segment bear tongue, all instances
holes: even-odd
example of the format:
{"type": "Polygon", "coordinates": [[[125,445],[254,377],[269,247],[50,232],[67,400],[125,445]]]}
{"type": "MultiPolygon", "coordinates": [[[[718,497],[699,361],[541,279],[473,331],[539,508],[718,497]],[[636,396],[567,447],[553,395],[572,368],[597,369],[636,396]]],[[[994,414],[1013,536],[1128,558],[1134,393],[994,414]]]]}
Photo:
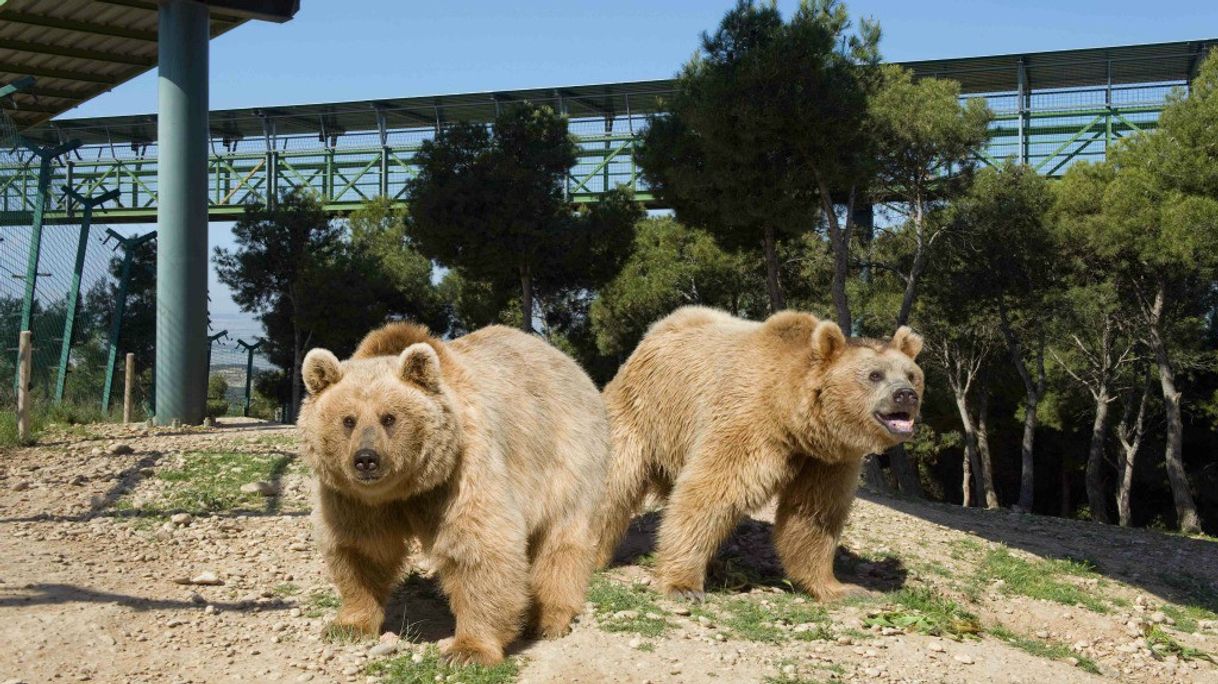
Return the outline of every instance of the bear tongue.
{"type": "Polygon", "coordinates": [[[884,418],[885,422],[894,432],[905,433],[912,432],[914,420],[906,418],[884,418]]]}

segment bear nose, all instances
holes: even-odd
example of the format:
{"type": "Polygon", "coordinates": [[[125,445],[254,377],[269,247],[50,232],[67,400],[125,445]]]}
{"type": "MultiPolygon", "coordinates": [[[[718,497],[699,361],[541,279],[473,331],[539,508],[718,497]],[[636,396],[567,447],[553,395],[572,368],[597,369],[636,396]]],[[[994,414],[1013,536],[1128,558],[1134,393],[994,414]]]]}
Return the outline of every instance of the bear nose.
{"type": "Polygon", "coordinates": [[[916,405],[918,400],[918,395],[914,390],[907,388],[900,388],[893,395],[893,401],[898,405],[904,407],[911,407],[916,405]]]}
{"type": "Polygon", "coordinates": [[[366,473],[376,471],[379,467],[379,457],[377,453],[370,449],[361,449],[354,454],[354,466],[357,471],[366,473]]]}

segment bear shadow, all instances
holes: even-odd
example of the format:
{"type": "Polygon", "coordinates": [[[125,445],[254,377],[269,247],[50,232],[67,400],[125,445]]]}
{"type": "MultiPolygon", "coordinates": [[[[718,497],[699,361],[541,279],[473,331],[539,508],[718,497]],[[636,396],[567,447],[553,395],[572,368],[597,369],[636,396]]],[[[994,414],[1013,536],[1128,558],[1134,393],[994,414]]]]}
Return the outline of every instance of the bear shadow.
{"type": "Polygon", "coordinates": [[[383,629],[397,634],[402,640],[422,643],[433,642],[453,635],[455,631],[455,620],[437,578],[412,571],[396,588],[386,605],[383,629]]]}
{"type": "MultiPolygon", "coordinates": [[[[785,574],[773,542],[773,523],[746,517],[720,547],[708,568],[706,590],[715,593],[744,593],[756,588],[792,588],[785,574]]],[[[839,546],[835,553],[834,572],[840,581],[859,585],[871,591],[890,592],[903,588],[909,573],[900,558],[890,555],[874,558],[863,557],[847,548],[839,546]]],[[[638,565],[649,569],[654,563],[656,539],[661,517],[659,512],[652,511],[633,519],[623,540],[616,550],[612,566],[638,565]]]]}

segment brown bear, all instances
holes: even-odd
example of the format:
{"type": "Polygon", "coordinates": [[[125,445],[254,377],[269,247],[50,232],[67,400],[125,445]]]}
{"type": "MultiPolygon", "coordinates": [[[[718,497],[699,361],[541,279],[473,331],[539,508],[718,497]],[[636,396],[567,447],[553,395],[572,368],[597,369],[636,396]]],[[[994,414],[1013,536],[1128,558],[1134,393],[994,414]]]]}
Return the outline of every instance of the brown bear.
{"type": "Polygon", "coordinates": [[[669,496],[658,535],[657,574],[668,595],[701,599],[707,563],[741,517],[779,494],[774,533],[778,554],[789,577],[818,599],[831,600],[859,588],[839,583],[831,569],[836,546],[855,493],[862,459],[911,437],[923,388],[923,374],[914,361],[923,339],[902,326],[889,342],[845,337],[839,326],[806,313],[783,311],[760,323],[743,320],[717,310],[687,306],[654,324],[604,391],[613,437],[613,459],[599,529],[599,564],[608,563],[630,519],[648,490],[669,496]]]}
{"type": "Polygon", "coordinates": [[[329,350],[312,349],[303,362],[302,373],[309,395],[297,421],[304,435],[306,459],[317,478],[316,523],[326,563],[343,601],[334,624],[375,635],[382,625],[385,602],[403,570],[409,541],[416,539],[437,572],[457,623],[454,637],[441,645],[450,662],[492,664],[503,659],[503,648],[518,635],[530,603],[538,632],[546,638],[562,637],[581,608],[596,556],[592,519],[600,503],[609,455],[608,424],[601,397],[593,383],[575,362],[537,337],[496,325],[444,343],[419,326],[396,322],[368,334],[350,360],[340,362],[329,350]]]}

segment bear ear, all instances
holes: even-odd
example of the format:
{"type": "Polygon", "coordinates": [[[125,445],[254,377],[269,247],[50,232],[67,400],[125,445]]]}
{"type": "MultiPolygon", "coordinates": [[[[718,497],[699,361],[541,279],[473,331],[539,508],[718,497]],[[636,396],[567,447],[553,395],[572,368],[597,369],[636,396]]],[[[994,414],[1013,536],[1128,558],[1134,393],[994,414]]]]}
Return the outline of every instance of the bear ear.
{"type": "Polygon", "coordinates": [[[416,343],[406,348],[399,356],[398,367],[399,378],[404,381],[413,383],[431,392],[439,392],[441,388],[441,369],[438,354],[428,343],[416,343]]]}
{"type": "Polygon", "coordinates": [[[915,333],[907,326],[901,326],[894,335],[890,343],[891,347],[896,349],[906,355],[911,359],[915,359],[922,349],[924,342],[923,338],[919,334],[915,333]]]}
{"type": "Polygon", "coordinates": [[[321,348],[314,348],[307,353],[302,364],[302,375],[303,381],[310,395],[317,395],[330,386],[342,379],[342,372],[340,363],[336,356],[328,350],[321,348]]]}
{"type": "Polygon", "coordinates": [[[812,348],[821,361],[825,362],[834,360],[846,348],[846,339],[840,327],[834,321],[822,321],[817,324],[812,333],[812,348]]]}

